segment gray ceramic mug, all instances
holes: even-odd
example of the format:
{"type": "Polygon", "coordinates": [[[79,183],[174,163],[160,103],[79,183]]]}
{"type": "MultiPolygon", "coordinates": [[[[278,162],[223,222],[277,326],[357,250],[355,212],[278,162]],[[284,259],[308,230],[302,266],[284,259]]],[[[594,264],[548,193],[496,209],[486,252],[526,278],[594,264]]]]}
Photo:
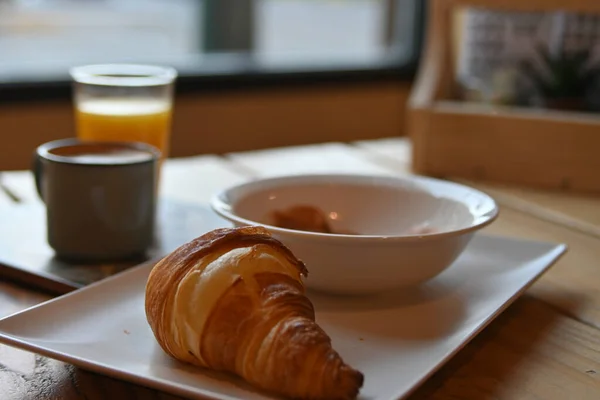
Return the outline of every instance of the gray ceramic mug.
{"type": "Polygon", "coordinates": [[[160,154],[159,150],[149,145],[135,142],[85,142],[75,139],[64,139],[43,144],[36,149],[33,168],[38,193],[46,205],[48,243],[59,257],[80,261],[112,261],[142,257],[153,244],[157,197],[157,171],[160,154]]]}

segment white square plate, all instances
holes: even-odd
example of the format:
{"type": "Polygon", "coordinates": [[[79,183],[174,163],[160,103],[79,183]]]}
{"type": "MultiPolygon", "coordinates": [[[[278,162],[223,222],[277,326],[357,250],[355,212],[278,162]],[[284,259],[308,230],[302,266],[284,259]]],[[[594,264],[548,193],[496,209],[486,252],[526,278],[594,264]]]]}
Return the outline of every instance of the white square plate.
{"type": "MultiPolygon", "coordinates": [[[[567,246],[482,235],[476,235],[462,256],[447,270],[424,286],[379,297],[339,298],[309,293],[317,311],[317,321],[331,336],[335,348],[348,363],[364,373],[365,382],[360,395],[361,399],[384,400],[403,398],[417,387],[513,301],[565,252],[567,246]]],[[[226,399],[270,399],[268,395],[255,390],[238,379],[184,365],[166,356],[156,342],[146,321],[144,309],[144,289],[150,265],[138,267],[84,288],[0,320],[0,342],[40,353],[87,369],[172,393],[193,398],[226,399]]]]}

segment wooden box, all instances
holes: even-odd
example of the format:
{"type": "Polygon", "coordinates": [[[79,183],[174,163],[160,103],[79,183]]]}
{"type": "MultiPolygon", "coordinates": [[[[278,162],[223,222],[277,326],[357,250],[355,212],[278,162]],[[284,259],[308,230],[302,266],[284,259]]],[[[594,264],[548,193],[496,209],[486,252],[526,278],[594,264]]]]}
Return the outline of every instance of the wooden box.
{"type": "Polygon", "coordinates": [[[600,192],[600,116],[593,114],[511,107],[496,107],[450,100],[454,84],[454,58],[452,28],[455,11],[463,7],[485,7],[518,11],[539,11],[562,10],[600,13],[600,0],[573,0],[566,2],[559,0],[432,0],[429,4],[427,39],[417,78],[408,104],[408,131],[413,143],[413,172],[425,175],[483,180],[581,192],[600,192]]]}

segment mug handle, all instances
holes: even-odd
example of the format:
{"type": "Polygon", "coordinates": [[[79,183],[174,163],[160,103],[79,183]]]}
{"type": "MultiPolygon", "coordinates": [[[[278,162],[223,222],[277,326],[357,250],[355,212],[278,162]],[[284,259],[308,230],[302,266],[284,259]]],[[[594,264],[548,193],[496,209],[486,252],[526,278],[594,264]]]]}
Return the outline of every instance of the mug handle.
{"type": "Polygon", "coordinates": [[[42,201],[44,201],[44,198],[42,188],[43,170],[43,166],[40,157],[36,149],[34,153],[32,163],[32,172],[34,176],[36,189],[39,196],[42,201]]]}

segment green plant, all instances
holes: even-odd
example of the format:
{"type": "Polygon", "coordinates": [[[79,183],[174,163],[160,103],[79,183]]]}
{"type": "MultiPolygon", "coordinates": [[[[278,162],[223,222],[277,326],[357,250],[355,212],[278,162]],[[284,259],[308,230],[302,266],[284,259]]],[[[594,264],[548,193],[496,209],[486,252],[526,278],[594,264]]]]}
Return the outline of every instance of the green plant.
{"type": "Polygon", "coordinates": [[[592,54],[591,49],[567,52],[563,48],[555,55],[551,54],[546,46],[538,45],[537,51],[543,64],[543,68],[536,67],[531,60],[524,60],[520,62],[520,70],[534,85],[542,99],[546,101],[561,99],[575,99],[584,100],[588,91],[600,75],[600,65],[592,62],[592,54]]]}

